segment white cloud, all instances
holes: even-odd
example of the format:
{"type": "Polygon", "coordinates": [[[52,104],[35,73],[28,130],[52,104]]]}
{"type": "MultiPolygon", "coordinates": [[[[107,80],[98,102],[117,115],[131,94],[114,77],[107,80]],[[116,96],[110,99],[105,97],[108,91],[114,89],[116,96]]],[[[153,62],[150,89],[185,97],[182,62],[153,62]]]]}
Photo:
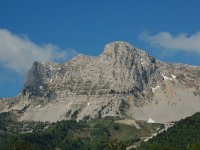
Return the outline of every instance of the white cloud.
{"type": "Polygon", "coordinates": [[[75,50],[72,49],[62,50],[58,47],[52,44],[47,44],[43,46],[40,46],[36,44],[31,41],[26,37],[21,37],[17,35],[12,34],[11,32],[5,29],[0,29],[0,65],[4,66],[4,67],[22,74],[26,72],[31,66],[34,60],[35,61],[42,61],[44,62],[48,61],[63,60],[68,59],[73,56],[77,54],[75,50]]]}
{"type": "Polygon", "coordinates": [[[165,49],[172,50],[180,50],[188,52],[191,51],[195,52],[200,53],[200,32],[198,32],[192,35],[189,35],[185,33],[182,33],[177,35],[173,35],[168,32],[161,32],[155,35],[150,35],[146,33],[141,34],[140,37],[143,40],[149,43],[153,46],[157,46],[165,49]]]}

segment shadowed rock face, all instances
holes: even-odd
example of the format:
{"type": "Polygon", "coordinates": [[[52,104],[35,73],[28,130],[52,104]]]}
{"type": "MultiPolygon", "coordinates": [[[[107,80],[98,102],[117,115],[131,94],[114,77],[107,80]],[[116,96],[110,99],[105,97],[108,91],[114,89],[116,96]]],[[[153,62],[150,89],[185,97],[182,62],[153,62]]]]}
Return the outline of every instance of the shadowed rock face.
{"type": "Polygon", "coordinates": [[[45,91],[44,86],[46,89],[46,84],[44,82],[45,79],[49,77],[49,73],[51,73],[46,69],[45,68],[42,64],[38,62],[34,62],[32,67],[28,73],[27,79],[22,92],[24,96],[25,95],[28,94],[38,96],[44,96],[44,89],[45,91]]]}
{"type": "Polygon", "coordinates": [[[27,107],[22,115],[21,120],[30,120],[55,121],[65,119],[77,119],[92,118],[110,116],[129,117],[137,119],[147,120],[151,118],[156,121],[161,122],[176,120],[191,114],[200,110],[200,68],[198,67],[176,64],[169,64],[158,61],[147,54],[146,52],[132,46],[125,42],[114,42],[106,45],[102,54],[98,57],[93,57],[80,55],[63,64],[49,63],[34,62],[32,67],[28,73],[27,78],[21,93],[17,98],[13,104],[12,99],[8,100],[3,100],[0,110],[4,111],[8,111],[12,109],[25,110],[22,108],[27,107]]]}

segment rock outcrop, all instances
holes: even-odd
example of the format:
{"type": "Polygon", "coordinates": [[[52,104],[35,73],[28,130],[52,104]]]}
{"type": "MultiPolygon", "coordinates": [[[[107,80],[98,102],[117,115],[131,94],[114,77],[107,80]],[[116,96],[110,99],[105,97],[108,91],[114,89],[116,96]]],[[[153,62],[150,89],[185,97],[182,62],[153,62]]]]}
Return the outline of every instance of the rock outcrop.
{"type": "Polygon", "coordinates": [[[146,52],[132,46],[125,42],[114,42],[106,45],[102,54],[98,57],[94,57],[82,55],[77,56],[71,60],[63,64],[35,62],[27,75],[27,79],[21,92],[17,98],[11,99],[1,100],[0,111],[18,110],[21,114],[20,120],[28,120],[55,121],[65,119],[74,119],[76,120],[110,116],[124,117],[128,117],[141,120],[147,120],[150,118],[157,122],[164,122],[177,120],[192,114],[200,110],[200,67],[191,66],[179,64],[170,64],[161,62],[150,56],[146,52]]]}

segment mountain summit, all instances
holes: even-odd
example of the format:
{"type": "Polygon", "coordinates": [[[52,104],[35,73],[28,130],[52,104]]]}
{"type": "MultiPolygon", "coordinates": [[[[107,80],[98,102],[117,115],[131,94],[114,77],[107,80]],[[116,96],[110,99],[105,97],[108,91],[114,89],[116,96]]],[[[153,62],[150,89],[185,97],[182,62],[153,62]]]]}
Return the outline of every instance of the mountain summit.
{"type": "Polygon", "coordinates": [[[170,64],[159,61],[152,57],[144,51],[134,47],[126,42],[117,41],[106,45],[102,54],[97,57],[79,55],[63,64],[51,63],[34,62],[32,67],[28,73],[26,81],[19,96],[13,99],[5,99],[0,101],[0,112],[15,110],[19,112],[19,120],[25,120],[56,121],[66,119],[73,119],[78,120],[102,117],[110,116],[134,118],[140,120],[149,120],[150,117],[157,122],[164,122],[178,120],[194,113],[200,110],[200,67],[191,66],[180,64],[170,64]]]}

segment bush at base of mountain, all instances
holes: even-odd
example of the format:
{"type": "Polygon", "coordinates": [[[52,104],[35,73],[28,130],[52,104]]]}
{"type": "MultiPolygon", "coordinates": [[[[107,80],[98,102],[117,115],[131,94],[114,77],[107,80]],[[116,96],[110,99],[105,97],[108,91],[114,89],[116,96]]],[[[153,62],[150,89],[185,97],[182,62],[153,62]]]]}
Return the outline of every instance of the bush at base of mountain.
{"type": "Polygon", "coordinates": [[[101,150],[106,148],[111,150],[116,148],[124,150],[124,146],[130,146],[139,141],[141,136],[148,136],[156,131],[157,126],[151,124],[147,124],[140,122],[138,122],[141,128],[137,130],[136,126],[117,123],[118,118],[114,118],[112,117],[95,119],[87,121],[78,121],[80,122],[72,121],[62,121],[54,123],[44,122],[36,122],[32,121],[28,122],[17,122],[14,114],[10,113],[2,113],[0,116],[0,150],[21,150],[25,149],[29,150],[66,150],[70,149],[71,150],[75,149],[84,150],[101,150]],[[111,140],[115,138],[117,140],[111,140]]]}

